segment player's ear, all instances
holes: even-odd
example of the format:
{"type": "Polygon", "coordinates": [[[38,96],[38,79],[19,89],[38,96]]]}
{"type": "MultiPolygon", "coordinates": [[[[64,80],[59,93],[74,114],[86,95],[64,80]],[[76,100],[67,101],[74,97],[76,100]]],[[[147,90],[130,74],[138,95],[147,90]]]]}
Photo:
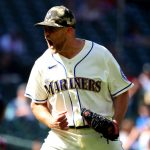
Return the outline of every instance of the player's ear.
{"type": "Polygon", "coordinates": [[[70,27],[67,27],[67,32],[70,33],[74,33],[74,28],[70,27]]]}

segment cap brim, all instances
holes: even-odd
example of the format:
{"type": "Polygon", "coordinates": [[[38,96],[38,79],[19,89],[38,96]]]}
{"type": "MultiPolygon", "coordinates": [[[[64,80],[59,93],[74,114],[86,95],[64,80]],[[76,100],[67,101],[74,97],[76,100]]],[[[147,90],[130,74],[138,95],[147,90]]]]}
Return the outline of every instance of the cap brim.
{"type": "Polygon", "coordinates": [[[64,27],[61,25],[57,24],[53,22],[43,22],[45,21],[37,23],[36,22],[35,26],[44,26],[57,27],[64,27]]]}

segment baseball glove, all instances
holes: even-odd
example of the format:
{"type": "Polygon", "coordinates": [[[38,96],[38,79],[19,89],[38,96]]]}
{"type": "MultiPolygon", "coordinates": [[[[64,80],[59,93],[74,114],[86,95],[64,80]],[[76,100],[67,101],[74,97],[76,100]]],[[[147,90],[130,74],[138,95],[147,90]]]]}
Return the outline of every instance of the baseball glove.
{"type": "Polygon", "coordinates": [[[85,108],[82,108],[81,110],[81,114],[83,117],[87,122],[89,126],[93,128],[93,129],[99,133],[101,133],[105,139],[106,138],[108,140],[114,141],[115,139],[116,141],[119,136],[119,131],[118,124],[116,122],[112,121],[101,115],[95,113],[85,108]]]}

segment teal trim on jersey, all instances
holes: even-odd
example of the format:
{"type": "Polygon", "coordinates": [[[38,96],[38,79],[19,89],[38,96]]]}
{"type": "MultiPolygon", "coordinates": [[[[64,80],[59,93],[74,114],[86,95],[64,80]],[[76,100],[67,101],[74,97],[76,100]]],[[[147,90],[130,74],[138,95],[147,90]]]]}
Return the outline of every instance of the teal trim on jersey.
{"type": "Polygon", "coordinates": [[[47,100],[47,98],[43,100],[39,100],[35,99],[29,94],[25,93],[25,95],[33,100],[39,102],[37,103],[41,102],[40,103],[48,101],[47,100]]]}
{"type": "MultiPolygon", "coordinates": [[[[90,49],[86,55],[75,65],[74,70],[74,77],[76,77],[76,67],[87,57],[92,50],[94,45],[93,41],[92,44],[92,45],[90,49]]],[[[81,105],[81,101],[79,96],[78,89],[76,89],[77,95],[79,101],[80,109],[81,111],[82,106],[81,105]]],[[[85,125],[84,119],[83,121],[84,125],[85,125]]]]}
{"type": "Polygon", "coordinates": [[[132,84],[131,82],[128,86],[115,93],[111,95],[113,97],[122,91],[126,89],[132,85],[132,84]]]}

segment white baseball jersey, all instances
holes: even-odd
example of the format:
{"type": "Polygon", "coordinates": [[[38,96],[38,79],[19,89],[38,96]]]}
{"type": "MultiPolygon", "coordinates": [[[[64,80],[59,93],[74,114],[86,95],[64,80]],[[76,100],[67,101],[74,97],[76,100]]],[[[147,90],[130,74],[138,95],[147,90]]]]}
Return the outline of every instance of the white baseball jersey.
{"type": "Polygon", "coordinates": [[[51,54],[50,49],[46,50],[42,56],[37,59],[32,69],[27,86],[25,95],[30,98],[37,103],[44,103],[48,100],[52,107],[52,115],[67,110],[67,118],[70,126],[84,126],[86,123],[81,116],[81,108],[84,107],[92,111],[102,115],[111,119],[114,115],[113,104],[113,97],[115,97],[126,91],[134,85],[127,80],[120,67],[117,62],[112,55],[106,48],[91,41],[85,40],[85,44],[82,50],[74,57],[70,59],[66,58],[59,54],[51,54]]]}

